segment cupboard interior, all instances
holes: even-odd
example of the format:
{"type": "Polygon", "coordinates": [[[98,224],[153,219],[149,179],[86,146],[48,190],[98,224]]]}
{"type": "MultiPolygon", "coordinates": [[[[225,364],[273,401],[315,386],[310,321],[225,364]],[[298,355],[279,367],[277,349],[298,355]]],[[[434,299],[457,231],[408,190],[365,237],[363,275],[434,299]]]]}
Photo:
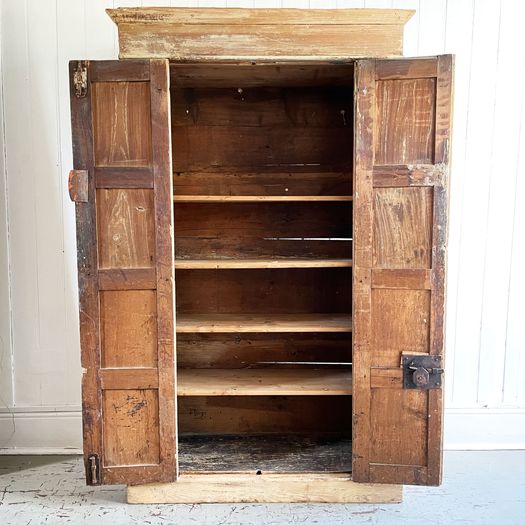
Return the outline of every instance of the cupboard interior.
{"type": "Polygon", "coordinates": [[[181,474],[198,471],[263,472],[346,472],[351,471],[352,241],[353,64],[284,64],[186,65],[171,65],[171,100],[175,242],[179,466],[181,474]]]}

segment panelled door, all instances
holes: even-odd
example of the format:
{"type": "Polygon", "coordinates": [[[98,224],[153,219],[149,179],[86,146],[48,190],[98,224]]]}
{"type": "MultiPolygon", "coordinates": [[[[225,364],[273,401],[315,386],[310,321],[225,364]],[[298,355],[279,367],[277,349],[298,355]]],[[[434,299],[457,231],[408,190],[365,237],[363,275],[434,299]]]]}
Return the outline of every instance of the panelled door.
{"type": "Polygon", "coordinates": [[[70,174],[70,194],[76,205],[77,243],[82,367],[83,430],[86,476],[88,484],[131,484],[175,480],[176,474],[174,339],[173,217],[169,99],[169,66],[167,60],[70,62],[70,79],[74,169],[70,174]]]}
{"type": "Polygon", "coordinates": [[[449,55],[431,58],[357,61],[356,68],[354,235],[354,272],[353,435],[353,480],[361,482],[395,483],[435,485],[441,482],[444,327],[444,304],[447,213],[447,185],[451,115],[453,59],[449,55]]]}

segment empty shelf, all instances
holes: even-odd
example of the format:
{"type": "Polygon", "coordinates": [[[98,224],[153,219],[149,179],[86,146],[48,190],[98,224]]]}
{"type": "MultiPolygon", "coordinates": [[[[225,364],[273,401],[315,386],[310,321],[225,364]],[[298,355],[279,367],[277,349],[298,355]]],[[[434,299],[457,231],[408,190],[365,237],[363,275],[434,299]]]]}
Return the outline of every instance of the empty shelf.
{"type": "Polygon", "coordinates": [[[302,258],[280,258],[278,259],[181,259],[175,260],[175,269],[253,269],[276,268],[331,268],[352,267],[352,259],[324,259],[302,258]]]}
{"type": "Polygon", "coordinates": [[[176,329],[177,333],[192,333],[196,332],[203,333],[272,332],[352,332],[352,322],[350,314],[278,314],[266,315],[236,314],[177,314],[176,329]]]}
{"type": "Polygon", "coordinates": [[[198,396],[267,395],[352,395],[352,378],[351,371],[347,369],[325,369],[308,370],[296,369],[179,369],[177,375],[177,395],[182,396],[198,396]]]}
{"type": "Polygon", "coordinates": [[[282,195],[196,195],[173,195],[174,202],[193,203],[206,203],[229,202],[315,202],[344,201],[351,201],[353,196],[345,195],[282,195]]]}
{"type": "Polygon", "coordinates": [[[178,438],[179,450],[179,467],[182,472],[238,472],[255,473],[259,471],[263,474],[274,472],[350,472],[352,468],[352,444],[349,436],[341,435],[323,435],[307,436],[299,434],[231,435],[182,435],[178,438]]]}

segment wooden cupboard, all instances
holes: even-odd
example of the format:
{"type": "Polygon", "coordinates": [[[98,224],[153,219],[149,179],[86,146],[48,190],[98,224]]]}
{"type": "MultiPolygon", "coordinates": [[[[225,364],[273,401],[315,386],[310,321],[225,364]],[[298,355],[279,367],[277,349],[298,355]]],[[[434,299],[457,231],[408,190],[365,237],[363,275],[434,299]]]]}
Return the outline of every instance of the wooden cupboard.
{"type": "Polygon", "coordinates": [[[382,58],[401,54],[402,26],[412,12],[376,10],[206,10],[145,8],[109,10],[119,27],[120,61],[71,61],[70,74],[74,168],[70,175],[70,194],[76,204],[83,385],[83,418],[86,477],[88,484],[126,483],[130,502],[275,501],[399,501],[402,484],[440,484],[441,474],[445,269],[449,151],[453,57],[382,58]]]}

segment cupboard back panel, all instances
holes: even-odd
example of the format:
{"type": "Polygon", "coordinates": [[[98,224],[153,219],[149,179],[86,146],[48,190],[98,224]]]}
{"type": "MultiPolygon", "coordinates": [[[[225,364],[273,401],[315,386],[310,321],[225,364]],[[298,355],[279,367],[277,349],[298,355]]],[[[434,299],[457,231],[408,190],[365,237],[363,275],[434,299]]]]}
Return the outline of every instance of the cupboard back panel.
{"type": "MultiPolygon", "coordinates": [[[[244,334],[215,333],[213,334],[177,334],[177,367],[182,368],[227,368],[266,367],[275,362],[277,367],[284,362],[289,363],[309,363],[321,362],[338,363],[347,363],[351,361],[351,334],[296,334],[292,333],[244,334]]],[[[301,367],[309,365],[295,365],[301,367]]]]}
{"type": "Polygon", "coordinates": [[[240,313],[290,314],[297,313],[350,313],[352,306],[351,285],[351,268],[337,268],[335,269],[314,269],[212,270],[176,270],[177,294],[177,313],[240,313]]]}
{"type": "Polygon", "coordinates": [[[352,88],[240,88],[235,86],[230,88],[200,88],[172,89],[172,136],[174,156],[173,171],[200,171],[216,167],[248,169],[252,167],[309,165],[314,166],[351,166],[352,150],[352,88]]]}
{"type": "Polygon", "coordinates": [[[174,195],[202,195],[279,196],[328,195],[333,196],[352,195],[352,177],[351,170],[343,171],[330,171],[331,167],[327,166],[325,171],[316,170],[312,167],[293,166],[284,171],[278,167],[271,169],[267,168],[251,173],[240,170],[231,169],[230,171],[174,172],[174,195]]]}
{"type": "Polygon", "coordinates": [[[176,256],[186,258],[270,256],[279,257],[294,256],[298,257],[311,255],[321,257],[325,255],[350,257],[350,248],[349,241],[352,235],[352,221],[351,204],[347,202],[313,203],[290,202],[285,203],[183,204],[178,202],[175,206],[175,220],[176,256]]]}
{"type": "Polygon", "coordinates": [[[193,258],[200,259],[235,258],[281,258],[286,257],[309,258],[341,258],[352,259],[352,242],[348,239],[330,240],[329,238],[319,239],[306,239],[299,238],[291,239],[274,237],[264,238],[251,238],[248,243],[243,237],[193,237],[177,236],[175,246],[175,255],[177,259],[189,259],[193,258]]]}
{"type": "Polygon", "coordinates": [[[259,396],[255,397],[237,396],[222,396],[218,397],[177,397],[179,433],[242,434],[273,433],[291,433],[295,432],[314,433],[332,432],[351,435],[351,398],[347,396],[322,396],[318,397],[306,396],[259,396]]]}

